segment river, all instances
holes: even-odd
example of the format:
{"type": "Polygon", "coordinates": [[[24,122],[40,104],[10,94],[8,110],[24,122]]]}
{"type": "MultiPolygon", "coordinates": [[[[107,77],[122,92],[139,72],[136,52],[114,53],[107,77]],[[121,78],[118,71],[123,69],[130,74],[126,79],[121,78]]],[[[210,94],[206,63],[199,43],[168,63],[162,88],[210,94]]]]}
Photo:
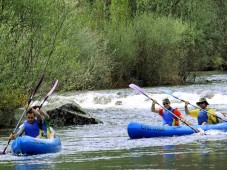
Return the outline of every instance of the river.
{"type": "MultiPolygon", "coordinates": [[[[137,93],[130,88],[123,89],[78,92],[70,93],[53,96],[49,102],[59,102],[63,100],[74,100],[83,108],[87,110],[92,116],[101,120],[104,124],[93,125],[61,127],[55,128],[56,133],[60,138],[62,142],[62,151],[55,154],[49,154],[30,156],[15,156],[9,153],[10,145],[6,155],[0,155],[0,169],[9,170],[13,169],[17,170],[28,169],[53,169],[57,170],[86,169],[187,169],[225,169],[227,164],[227,132],[215,131],[209,131],[204,135],[196,133],[188,136],[172,137],[167,137],[136,139],[135,140],[129,139],[127,132],[127,124],[133,121],[155,125],[161,125],[161,118],[150,111],[151,101],[143,95],[137,93]]],[[[173,107],[177,107],[181,111],[188,121],[194,124],[198,123],[195,119],[184,114],[184,103],[159,91],[163,89],[167,90],[179,98],[190,101],[194,105],[200,97],[206,97],[210,105],[210,107],[220,112],[227,112],[227,74],[223,73],[213,73],[198,77],[196,83],[182,86],[169,86],[142,88],[149,96],[161,103],[162,99],[168,96],[171,102],[173,107]]],[[[8,141],[7,137],[12,131],[12,129],[0,130],[0,149],[2,152],[8,141]]]]}

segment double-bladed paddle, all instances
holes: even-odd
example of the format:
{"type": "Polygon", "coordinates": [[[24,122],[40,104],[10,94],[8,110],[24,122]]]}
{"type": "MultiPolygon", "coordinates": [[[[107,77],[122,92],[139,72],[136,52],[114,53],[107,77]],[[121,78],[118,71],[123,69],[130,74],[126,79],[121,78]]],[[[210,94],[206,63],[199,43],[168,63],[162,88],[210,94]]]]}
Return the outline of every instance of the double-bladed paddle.
{"type": "MultiPolygon", "coordinates": [[[[40,79],[39,82],[35,88],[33,92],[28,100],[27,104],[29,105],[31,102],[34,96],[38,90],[42,83],[44,78],[44,74],[43,74],[40,79]]],[[[16,133],[17,130],[21,121],[24,116],[24,115],[27,111],[26,109],[21,116],[13,132],[12,133],[12,134],[16,133]]],[[[0,154],[5,154],[7,148],[10,143],[11,139],[9,139],[7,144],[2,153],[0,154]]]]}
{"type": "MultiPolygon", "coordinates": [[[[165,90],[160,90],[160,91],[173,97],[178,100],[186,103],[188,101],[186,101],[175,96],[169,92],[165,90]]],[[[203,109],[199,107],[188,102],[189,105],[193,106],[193,107],[207,112],[208,113],[213,115],[214,117],[214,115],[206,110],[203,109]]],[[[225,122],[227,122],[227,121],[216,115],[217,118],[225,122]]]]}
{"type": "MultiPolygon", "coordinates": [[[[170,113],[174,116],[178,118],[178,119],[189,127],[196,133],[201,132],[199,130],[192,127],[186,122],[182,121],[181,118],[176,115],[164,107],[158,103],[157,102],[158,105],[170,113]]],[[[153,99],[146,94],[141,88],[134,84],[130,84],[129,87],[142,94],[148,98],[153,101],[153,99]]]]}

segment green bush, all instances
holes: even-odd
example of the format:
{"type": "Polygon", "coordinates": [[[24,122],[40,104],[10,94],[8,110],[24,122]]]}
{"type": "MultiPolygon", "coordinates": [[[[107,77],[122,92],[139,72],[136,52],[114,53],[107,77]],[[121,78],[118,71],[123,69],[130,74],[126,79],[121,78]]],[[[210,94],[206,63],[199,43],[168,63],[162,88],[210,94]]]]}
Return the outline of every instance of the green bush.
{"type": "Polygon", "coordinates": [[[8,114],[14,110],[14,109],[25,106],[26,102],[27,104],[28,97],[23,89],[14,89],[10,87],[4,87],[0,92],[0,109],[3,113],[7,113],[8,114]]]}

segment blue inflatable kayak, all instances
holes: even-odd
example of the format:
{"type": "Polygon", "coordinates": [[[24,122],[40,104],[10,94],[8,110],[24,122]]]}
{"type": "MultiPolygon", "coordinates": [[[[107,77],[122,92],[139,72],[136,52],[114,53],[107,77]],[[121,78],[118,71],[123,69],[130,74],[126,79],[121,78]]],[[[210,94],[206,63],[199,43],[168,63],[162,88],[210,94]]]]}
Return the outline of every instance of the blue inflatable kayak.
{"type": "Polygon", "coordinates": [[[61,142],[58,136],[53,139],[49,139],[35,138],[27,136],[23,136],[21,137],[17,137],[16,140],[12,143],[11,148],[12,153],[18,155],[18,154],[29,155],[43,154],[50,153],[55,153],[60,151],[61,149],[61,142]]]}
{"type": "MultiPolygon", "coordinates": [[[[161,137],[168,136],[176,136],[189,135],[195,133],[190,127],[186,126],[154,126],[147,124],[145,124],[134,122],[130,123],[129,123],[127,128],[129,137],[132,139],[143,138],[161,137]]],[[[201,129],[205,131],[210,130],[216,130],[227,131],[227,122],[223,123],[208,125],[203,125],[191,126],[195,129],[201,128],[201,129]]]]}

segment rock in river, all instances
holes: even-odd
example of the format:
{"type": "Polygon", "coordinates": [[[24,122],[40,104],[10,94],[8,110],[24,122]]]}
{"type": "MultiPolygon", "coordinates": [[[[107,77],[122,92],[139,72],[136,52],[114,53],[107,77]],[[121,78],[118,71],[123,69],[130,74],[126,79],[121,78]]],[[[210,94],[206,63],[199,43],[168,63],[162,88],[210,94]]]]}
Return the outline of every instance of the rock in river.
{"type": "Polygon", "coordinates": [[[76,125],[95,124],[102,123],[101,121],[93,117],[83,109],[76,103],[75,102],[72,102],[65,104],[53,109],[45,111],[49,114],[49,115],[51,119],[51,124],[55,126],[63,126],[76,125]]]}
{"type": "MultiPolygon", "coordinates": [[[[51,126],[65,126],[78,125],[95,124],[102,123],[101,121],[93,117],[86,111],[79,106],[76,102],[72,101],[63,101],[55,103],[50,103],[45,106],[42,107],[42,110],[46,111],[49,115],[51,119],[51,126]]],[[[0,126],[5,128],[8,127],[15,127],[24,111],[24,108],[20,108],[15,110],[14,114],[6,114],[9,116],[5,116],[0,110],[0,119],[5,121],[1,121],[0,126]]],[[[25,119],[25,115],[24,117],[20,123],[21,125],[25,119]]]]}

